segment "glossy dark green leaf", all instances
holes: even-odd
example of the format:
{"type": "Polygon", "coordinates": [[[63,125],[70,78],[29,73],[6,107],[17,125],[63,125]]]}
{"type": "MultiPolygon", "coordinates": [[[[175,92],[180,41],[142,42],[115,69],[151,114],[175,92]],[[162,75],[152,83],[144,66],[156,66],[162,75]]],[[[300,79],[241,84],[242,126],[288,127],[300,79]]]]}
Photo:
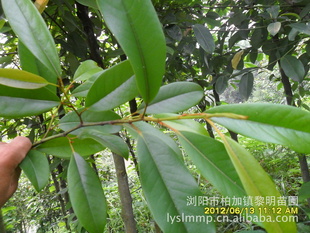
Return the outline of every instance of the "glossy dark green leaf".
{"type": "Polygon", "coordinates": [[[207,232],[215,232],[215,227],[213,222],[207,223],[200,221],[195,222],[175,221],[172,225],[171,218],[180,217],[183,215],[189,216],[201,216],[204,207],[187,206],[186,201],[188,196],[199,196],[201,193],[195,180],[185,166],[181,156],[181,151],[172,149],[171,144],[175,144],[172,139],[154,128],[143,126],[147,123],[136,123],[133,128],[138,131],[138,141],[137,150],[139,162],[139,166],[142,188],[151,211],[157,223],[164,232],[199,232],[202,228],[207,232]]]}
{"type": "MultiPolygon", "coordinates": [[[[85,111],[84,112],[84,108],[76,110],[83,113],[79,116],[73,111],[67,114],[60,120],[60,124],[59,126],[62,130],[66,131],[71,130],[76,127],[80,125],[82,120],[84,124],[89,124],[101,122],[111,121],[120,119],[120,116],[116,114],[116,113],[112,111],[108,111],[94,112],[89,110],[85,111]]],[[[101,126],[99,125],[93,126],[88,126],[87,129],[92,128],[98,130],[99,130],[103,133],[109,133],[111,134],[119,132],[122,128],[122,126],[118,125],[114,125],[109,124],[101,126]]],[[[70,133],[76,135],[80,133],[83,129],[78,129],[70,133]]]]}
{"type": "Polygon", "coordinates": [[[39,145],[37,148],[37,150],[47,154],[53,155],[60,158],[69,159],[72,155],[72,148],[73,148],[75,152],[79,153],[82,156],[88,156],[96,153],[105,149],[102,145],[94,140],[89,138],[85,139],[80,139],[78,138],[74,135],[69,135],[66,137],[61,137],[54,139],[52,139],[39,145]]]}
{"type": "Polygon", "coordinates": [[[207,113],[233,113],[248,116],[248,120],[241,120],[222,117],[224,118],[212,118],[212,120],[237,133],[263,141],[285,145],[298,152],[305,153],[310,153],[310,125],[308,124],[310,121],[310,113],[306,111],[293,107],[284,105],[274,104],[259,104],[236,104],[216,107],[207,111],[207,113]]]}
{"type": "MultiPolygon", "coordinates": [[[[161,87],[157,95],[154,100],[150,102],[147,108],[146,113],[174,113],[182,111],[187,109],[193,106],[199,102],[202,98],[204,93],[202,87],[197,84],[189,82],[175,82],[177,83],[172,83],[161,87]]],[[[141,112],[145,106],[143,103],[139,108],[141,112]]]]}
{"type": "Polygon", "coordinates": [[[280,61],[281,67],[287,76],[293,80],[301,83],[304,78],[305,74],[305,69],[301,61],[299,60],[295,57],[290,55],[285,55],[287,56],[282,57],[280,61]]]}
{"type": "Polygon", "coordinates": [[[97,111],[101,111],[110,110],[132,99],[139,94],[138,93],[133,73],[129,60],[123,62],[116,65],[102,73],[96,80],[89,91],[86,100],[86,105],[90,110],[97,111]]]}
{"type": "MultiPolygon", "coordinates": [[[[19,40],[18,47],[18,51],[20,62],[22,69],[31,73],[36,74],[42,77],[48,81],[49,82],[55,84],[57,84],[57,76],[52,72],[48,69],[46,69],[44,65],[36,58],[24,44],[20,41],[19,40]]],[[[47,87],[52,93],[56,94],[56,86],[52,85],[48,85],[47,87]]]]}
{"type": "Polygon", "coordinates": [[[198,130],[199,126],[194,127],[196,123],[202,127],[204,127],[192,120],[180,120],[176,121],[165,121],[164,123],[170,126],[178,136],[181,144],[196,166],[201,174],[210,182],[211,182],[216,189],[220,191],[223,196],[228,196],[232,197],[235,196],[242,197],[246,195],[237,173],[222,143],[207,136],[206,133],[202,134],[201,135],[202,129],[198,130]]]}
{"type": "Polygon", "coordinates": [[[129,150],[127,145],[124,141],[123,139],[118,136],[105,133],[101,131],[95,129],[91,129],[85,128],[80,134],[78,137],[82,139],[86,138],[90,138],[94,140],[103,145],[103,146],[108,148],[113,152],[125,158],[126,159],[128,159],[129,154],[129,150]]]}
{"type": "Polygon", "coordinates": [[[89,165],[78,153],[74,153],[70,160],[67,177],[68,181],[68,190],[71,202],[74,212],[82,226],[90,233],[103,233],[106,223],[107,213],[107,206],[105,196],[102,189],[100,180],[93,169],[89,165]]]}
{"type": "Polygon", "coordinates": [[[49,179],[50,170],[49,168],[49,164],[45,154],[35,150],[30,150],[27,155],[20,165],[21,168],[28,178],[36,190],[38,192],[44,188],[47,184],[49,179]]]}
{"type": "Polygon", "coordinates": [[[228,78],[225,76],[220,76],[216,81],[215,85],[215,89],[218,94],[222,94],[224,92],[228,85],[228,78]]]}
{"type": "Polygon", "coordinates": [[[115,36],[131,63],[135,74],[138,88],[141,95],[145,102],[148,103],[155,97],[161,85],[163,76],[165,70],[166,48],[165,38],[155,10],[150,0],[139,1],[133,0],[116,0],[112,1],[108,0],[98,0],[97,3],[105,21],[111,31],[115,36]]]}
{"type": "Polygon", "coordinates": [[[45,87],[39,89],[29,90],[9,87],[0,85],[0,116],[7,118],[15,118],[27,116],[36,115],[49,111],[51,108],[55,107],[59,104],[59,100],[57,96],[51,92],[45,87]]]}
{"type": "MultiPolygon", "coordinates": [[[[267,196],[272,197],[278,198],[282,195],[278,191],[276,186],[270,177],[263,169],[255,158],[247,151],[235,141],[228,137],[224,136],[223,141],[227,151],[236,170],[237,171],[248,196],[256,197],[260,196],[266,198],[267,196]]],[[[269,221],[261,221],[262,226],[269,232],[297,232],[296,224],[294,222],[286,221],[280,221],[277,219],[289,218],[290,214],[285,213],[286,206],[275,204],[273,208],[279,209],[280,207],[281,211],[276,213],[271,211],[267,213],[265,212],[260,212],[260,216],[264,216],[265,220],[268,216],[269,221]]],[[[258,204],[254,201],[253,206],[255,208],[255,212],[257,212],[262,208],[270,208],[270,206],[265,203],[258,204]]]]}
{"type": "Polygon", "coordinates": [[[196,38],[200,46],[208,53],[213,53],[213,52],[215,49],[215,43],[212,35],[209,30],[205,26],[198,24],[197,24],[193,26],[193,27],[196,38]]]}
{"type": "Polygon", "coordinates": [[[55,76],[60,77],[61,75],[61,71],[59,59],[56,48],[53,38],[49,32],[45,23],[39,12],[34,5],[30,0],[12,0],[10,1],[2,1],[2,6],[6,16],[12,28],[19,38],[23,43],[45,67],[49,69],[55,76]]]}
{"type": "Polygon", "coordinates": [[[241,78],[239,85],[239,92],[242,97],[246,100],[249,98],[252,92],[253,88],[254,81],[254,77],[253,73],[245,73],[241,78]]]}

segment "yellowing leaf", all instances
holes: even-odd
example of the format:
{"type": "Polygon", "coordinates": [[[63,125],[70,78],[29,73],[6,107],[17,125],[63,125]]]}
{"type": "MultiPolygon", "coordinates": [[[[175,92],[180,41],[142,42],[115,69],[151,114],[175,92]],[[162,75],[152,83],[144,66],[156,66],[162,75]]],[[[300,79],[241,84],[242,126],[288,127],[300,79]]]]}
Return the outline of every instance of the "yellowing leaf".
{"type": "Polygon", "coordinates": [[[45,8],[48,3],[49,0],[36,0],[35,3],[34,3],[39,12],[41,13],[43,12],[45,8]]]}
{"type": "Polygon", "coordinates": [[[237,52],[234,56],[231,62],[233,69],[237,69],[237,67],[239,63],[244,52],[242,49],[241,51],[237,52]]]}
{"type": "MultiPolygon", "coordinates": [[[[239,176],[244,188],[249,196],[256,197],[264,197],[271,196],[277,199],[281,196],[275,185],[268,174],[264,170],[253,156],[236,142],[233,140],[223,135],[221,135],[224,145],[239,176]]],[[[280,213],[266,212],[260,212],[260,221],[262,225],[266,230],[268,232],[272,232],[293,233],[297,232],[296,225],[294,222],[286,221],[282,221],[278,219],[286,219],[290,217],[290,213],[285,212],[286,207],[278,204],[270,205],[265,204],[259,205],[256,203],[252,203],[255,210],[255,213],[259,213],[259,209],[269,209],[274,208],[281,211],[280,213]],[[268,221],[263,221],[261,217],[267,218],[271,219],[268,221]]]]}
{"type": "Polygon", "coordinates": [[[15,88],[28,89],[37,89],[45,86],[49,84],[49,82],[43,78],[39,76],[26,71],[14,69],[0,69],[0,84],[11,87],[15,88]]]}

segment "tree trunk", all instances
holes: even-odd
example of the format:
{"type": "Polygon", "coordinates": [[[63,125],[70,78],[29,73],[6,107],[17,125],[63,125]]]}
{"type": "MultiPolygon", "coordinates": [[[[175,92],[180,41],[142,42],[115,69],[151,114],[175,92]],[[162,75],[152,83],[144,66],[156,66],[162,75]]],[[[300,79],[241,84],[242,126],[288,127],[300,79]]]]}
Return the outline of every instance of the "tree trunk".
{"type": "Polygon", "coordinates": [[[121,202],[122,206],[122,220],[123,218],[126,233],[136,233],[137,231],[136,226],[136,222],[134,218],[133,210],[132,205],[132,199],[129,187],[125,164],[123,157],[120,156],[114,153],[113,154],[113,158],[115,166],[118,184],[118,188],[121,202]]]}
{"type": "Polygon", "coordinates": [[[76,2],[77,10],[77,15],[81,21],[83,25],[84,32],[85,32],[88,45],[90,52],[90,58],[95,61],[96,61],[99,67],[104,68],[104,65],[101,57],[99,51],[99,46],[97,40],[95,36],[92,22],[90,18],[89,19],[89,14],[88,7],[85,6],[80,4],[81,3],[76,2]]]}

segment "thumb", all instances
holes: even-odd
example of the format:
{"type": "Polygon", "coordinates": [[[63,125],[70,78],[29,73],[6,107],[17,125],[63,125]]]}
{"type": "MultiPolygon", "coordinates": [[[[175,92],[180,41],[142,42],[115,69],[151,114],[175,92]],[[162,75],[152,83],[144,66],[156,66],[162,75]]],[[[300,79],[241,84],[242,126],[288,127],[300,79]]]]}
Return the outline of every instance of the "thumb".
{"type": "Polygon", "coordinates": [[[15,154],[16,155],[15,160],[18,163],[20,163],[24,158],[28,152],[31,148],[32,144],[30,140],[28,138],[20,136],[19,136],[15,138],[14,138],[8,145],[15,154]]]}

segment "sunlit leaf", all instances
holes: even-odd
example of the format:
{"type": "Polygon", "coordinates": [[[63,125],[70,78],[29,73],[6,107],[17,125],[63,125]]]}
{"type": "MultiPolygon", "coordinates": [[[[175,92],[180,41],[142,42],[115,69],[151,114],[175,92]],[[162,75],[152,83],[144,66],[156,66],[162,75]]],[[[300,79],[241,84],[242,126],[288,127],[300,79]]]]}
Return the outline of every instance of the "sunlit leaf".
{"type": "Polygon", "coordinates": [[[30,150],[27,155],[20,165],[21,168],[37,191],[38,192],[44,188],[47,184],[49,180],[50,169],[49,168],[49,164],[45,154],[35,150],[30,150]]]}
{"type": "MultiPolygon", "coordinates": [[[[179,112],[188,109],[196,104],[202,99],[203,95],[203,89],[198,84],[187,82],[175,82],[177,83],[172,83],[161,87],[157,95],[154,100],[150,102],[147,108],[146,113],[168,113],[179,112]]],[[[143,112],[144,104],[139,107],[143,112]]]]}
{"type": "Polygon", "coordinates": [[[86,230],[90,233],[103,233],[106,223],[107,211],[107,206],[105,197],[102,189],[100,180],[94,171],[80,155],[76,153],[74,153],[70,160],[67,177],[68,181],[68,190],[70,198],[71,203],[74,211],[79,221],[86,230]]]}
{"type": "Polygon", "coordinates": [[[294,107],[277,104],[259,104],[236,104],[216,107],[206,111],[209,113],[233,113],[248,116],[248,120],[241,120],[226,118],[212,118],[212,120],[237,133],[266,142],[281,144],[286,146],[298,152],[305,153],[310,153],[310,125],[308,124],[310,121],[310,113],[306,111],[294,107]]]}
{"type": "Polygon", "coordinates": [[[0,84],[11,87],[25,89],[37,89],[45,86],[49,84],[45,79],[37,75],[30,73],[26,71],[14,69],[1,69],[0,67],[0,84]]]}
{"type": "Polygon", "coordinates": [[[23,43],[45,67],[49,69],[55,76],[60,77],[61,75],[61,71],[59,59],[56,48],[53,38],[49,32],[45,23],[39,12],[36,8],[34,4],[29,0],[12,0],[8,1],[2,1],[2,6],[6,16],[12,28],[19,38],[23,43]]]}
{"type": "MultiPolygon", "coordinates": [[[[223,140],[227,151],[237,171],[248,196],[257,197],[261,197],[266,198],[267,196],[272,197],[279,198],[281,195],[277,189],[276,186],[269,176],[263,169],[257,161],[252,155],[236,142],[230,138],[224,136],[223,140]]],[[[268,209],[273,208],[280,209],[282,210],[276,213],[272,211],[267,212],[261,211],[259,216],[264,216],[269,221],[261,221],[261,223],[265,229],[269,232],[297,232],[296,224],[294,222],[286,221],[281,221],[282,217],[288,218],[290,214],[285,213],[286,209],[286,206],[280,205],[276,202],[274,205],[270,206],[265,203],[258,204],[257,202],[253,201],[253,207],[255,208],[255,212],[259,212],[259,210],[264,208],[268,209]]]]}
{"type": "Polygon", "coordinates": [[[150,0],[139,1],[133,0],[116,0],[112,1],[108,0],[98,0],[97,2],[100,10],[107,25],[118,41],[131,63],[134,71],[139,91],[145,102],[148,103],[155,97],[161,85],[165,68],[166,50],[166,46],[165,39],[160,22],[150,0]]]}

